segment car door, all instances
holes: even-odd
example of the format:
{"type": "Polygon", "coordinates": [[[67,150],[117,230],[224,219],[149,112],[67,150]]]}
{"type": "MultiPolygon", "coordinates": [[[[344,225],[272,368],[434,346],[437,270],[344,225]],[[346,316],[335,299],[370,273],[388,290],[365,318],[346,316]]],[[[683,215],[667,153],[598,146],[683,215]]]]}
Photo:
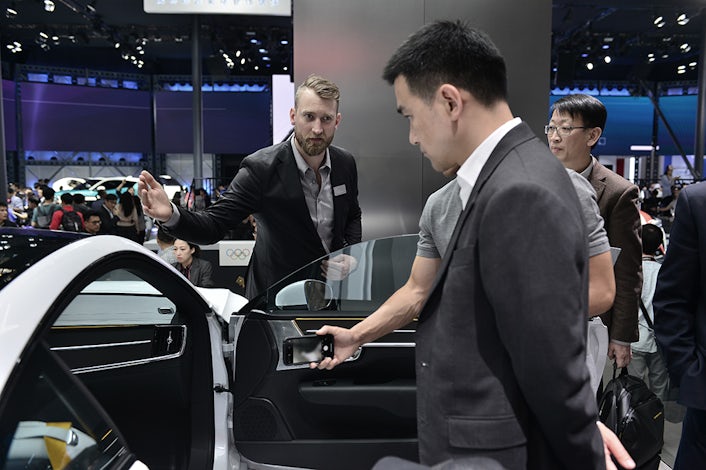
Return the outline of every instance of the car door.
{"type": "Polygon", "coordinates": [[[237,339],[235,350],[234,403],[234,435],[238,452],[251,461],[320,469],[369,469],[381,456],[394,455],[413,460],[417,459],[416,422],[416,393],[414,363],[414,323],[363,346],[353,359],[330,371],[310,370],[308,365],[288,366],[283,364],[282,345],[284,339],[313,333],[324,324],[350,327],[370,314],[407,281],[416,250],[417,235],[408,235],[364,242],[331,254],[329,259],[344,254],[351,257],[353,271],[342,280],[323,277],[320,260],[294,273],[248,304],[240,314],[231,319],[231,336],[237,339]]]}
{"type": "MultiPolygon", "coordinates": [[[[5,389],[0,406],[1,436],[23,435],[27,428],[41,428],[42,423],[62,423],[78,436],[84,434],[101,444],[107,436],[115,436],[115,442],[107,447],[121,449],[116,456],[133,455],[152,469],[205,469],[214,467],[214,387],[212,337],[220,349],[220,329],[213,330],[209,324],[213,319],[207,304],[184,278],[139,247],[131,251],[116,251],[99,256],[77,275],[69,279],[56,278],[64,287],[54,300],[20,367],[14,372],[15,380],[5,389]]],[[[0,458],[6,455],[5,468],[14,468],[23,461],[0,448],[0,458]]],[[[73,245],[107,242],[109,236],[96,241],[84,240],[73,245]]],[[[128,468],[106,463],[100,459],[101,468],[128,468]]],[[[221,355],[215,360],[224,363],[221,355]]],[[[39,435],[35,429],[30,434],[39,435]]]]}

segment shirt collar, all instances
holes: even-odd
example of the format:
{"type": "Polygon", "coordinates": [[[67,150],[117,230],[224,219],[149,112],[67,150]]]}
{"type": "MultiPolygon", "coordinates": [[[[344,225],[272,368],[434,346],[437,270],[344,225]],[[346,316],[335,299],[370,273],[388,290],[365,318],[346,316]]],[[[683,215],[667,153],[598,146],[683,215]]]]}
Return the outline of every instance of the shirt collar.
{"type": "Polygon", "coordinates": [[[591,159],[589,164],[583,171],[579,172],[584,178],[589,179],[590,176],[597,160],[596,160],[594,156],[591,155],[591,159]]]}
{"type": "MultiPolygon", "coordinates": [[[[307,170],[311,169],[299,151],[294,141],[294,135],[291,136],[290,142],[295,158],[296,163],[299,170],[302,175],[306,174],[307,170]]],[[[326,155],[323,163],[320,168],[329,168],[329,170],[331,166],[329,150],[327,147],[326,151],[326,155]]]]}
{"type": "Polygon", "coordinates": [[[460,189],[459,194],[464,210],[473,188],[483,167],[498,144],[508,132],[521,123],[521,119],[517,117],[508,121],[499,127],[492,133],[476,148],[459,169],[457,173],[457,179],[460,189]]]}

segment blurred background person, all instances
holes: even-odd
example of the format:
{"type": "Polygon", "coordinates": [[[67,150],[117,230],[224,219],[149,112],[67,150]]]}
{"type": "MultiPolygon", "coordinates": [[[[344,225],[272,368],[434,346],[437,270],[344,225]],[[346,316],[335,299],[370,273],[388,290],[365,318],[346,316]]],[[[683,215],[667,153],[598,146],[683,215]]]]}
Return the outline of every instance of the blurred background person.
{"type": "Polygon", "coordinates": [[[114,213],[117,218],[115,222],[115,234],[137,242],[138,240],[138,216],[133,197],[129,192],[126,191],[119,194],[118,203],[115,209],[114,213]]]}
{"type": "Polygon", "coordinates": [[[101,218],[100,213],[96,211],[90,210],[87,215],[84,221],[85,231],[91,235],[97,235],[100,233],[101,223],[101,218]]]}
{"type": "Polygon", "coordinates": [[[0,200],[0,227],[16,227],[18,226],[15,222],[8,220],[8,215],[9,211],[7,202],[0,200]]]}
{"type": "Polygon", "coordinates": [[[665,361],[657,346],[654,331],[654,312],[652,301],[661,264],[656,261],[656,254],[663,242],[664,235],[662,229],[656,225],[648,223],[642,226],[642,238],[643,254],[642,258],[643,282],[640,310],[638,314],[639,340],[631,344],[633,358],[628,367],[630,373],[644,380],[650,388],[663,402],[667,400],[668,380],[668,375],[665,361]]]}
{"type": "Polygon", "coordinates": [[[177,264],[177,260],[174,248],[174,243],[176,238],[167,233],[160,225],[157,231],[156,240],[158,247],[157,255],[169,264],[173,265],[177,264]]]}
{"type": "Polygon", "coordinates": [[[50,186],[42,186],[41,190],[43,201],[34,211],[32,217],[31,224],[33,227],[40,228],[49,229],[53,214],[61,206],[54,202],[55,192],[50,186]]]}
{"type": "Polygon", "coordinates": [[[177,262],[173,264],[181,274],[189,280],[193,285],[201,287],[213,287],[214,283],[212,279],[212,267],[211,263],[199,257],[201,248],[197,245],[177,238],[174,243],[174,251],[176,256],[177,262]]]}

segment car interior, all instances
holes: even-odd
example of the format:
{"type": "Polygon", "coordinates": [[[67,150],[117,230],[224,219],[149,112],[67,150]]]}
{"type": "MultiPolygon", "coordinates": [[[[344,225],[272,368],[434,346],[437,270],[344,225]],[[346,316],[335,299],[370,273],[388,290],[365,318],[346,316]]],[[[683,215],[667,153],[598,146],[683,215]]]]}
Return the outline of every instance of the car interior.
{"type": "MultiPolygon", "coordinates": [[[[237,449],[248,459],[259,462],[322,469],[351,469],[371,468],[377,460],[389,454],[413,460],[417,459],[416,420],[416,394],[414,360],[414,323],[363,347],[356,359],[342,364],[330,371],[309,368],[308,364],[299,366],[284,366],[282,359],[282,343],[285,338],[315,333],[323,324],[350,327],[370,313],[407,280],[410,265],[398,260],[413,260],[417,236],[378,240],[351,254],[358,259],[356,274],[363,283],[339,286],[332,282],[336,295],[331,304],[316,311],[304,305],[275,307],[271,301],[268,307],[248,314],[242,325],[236,349],[236,380],[233,386],[235,403],[234,430],[237,449]]],[[[320,267],[316,263],[303,272],[296,273],[272,288],[261,300],[265,302],[276,298],[276,292],[289,285],[298,285],[303,277],[317,278],[320,267]]],[[[258,310],[256,300],[245,309],[258,310]]]]}
{"type": "MultiPolygon", "coordinates": [[[[206,313],[210,310],[205,302],[185,285],[174,282],[175,277],[163,266],[148,261],[144,255],[117,253],[112,258],[99,264],[100,268],[86,270],[61,296],[61,301],[53,307],[55,321],[45,328],[46,345],[60,363],[65,365],[97,401],[96,405],[111,417],[130,451],[151,469],[211,468],[213,458],[213,402],[211,352],[206,313]]],[[[39,416],[30,419],[43,419],[39,416]]]]}

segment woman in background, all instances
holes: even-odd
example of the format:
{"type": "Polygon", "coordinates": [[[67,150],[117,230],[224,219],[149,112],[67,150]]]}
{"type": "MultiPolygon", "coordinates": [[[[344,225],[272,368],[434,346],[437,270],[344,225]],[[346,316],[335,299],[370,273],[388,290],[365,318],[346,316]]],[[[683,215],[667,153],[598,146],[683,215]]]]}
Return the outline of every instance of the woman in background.
{"type": "Polygon", "coordinates": [[[176,256],[177,262],[172,265],[195,286],[204,287],[213,287],[214,283],[212,279],[212,267],[210,262],[199,257],[200,249],[198,245],[177,238],[174,243],[174,252],[176,256]]]}
{"type": "Polygon", "coordinates": [[[117,217],[115,228],[115,234],[132,240],[138,242],[138,216],[133,197],[127,190],[119,194],[118,203],[115,209],[115,214],[117,217]]]}

